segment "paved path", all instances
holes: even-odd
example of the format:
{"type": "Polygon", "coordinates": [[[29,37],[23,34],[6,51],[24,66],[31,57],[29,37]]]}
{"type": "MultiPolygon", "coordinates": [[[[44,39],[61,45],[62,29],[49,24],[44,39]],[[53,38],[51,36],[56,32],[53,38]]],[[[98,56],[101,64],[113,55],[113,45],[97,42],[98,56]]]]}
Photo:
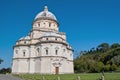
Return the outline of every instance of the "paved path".
{"type": "Polygon", "coordinates": [[[15,77],[11,75],[6,75],[0,74],[0,80],[22,80],[19,78],[15,77]]]}

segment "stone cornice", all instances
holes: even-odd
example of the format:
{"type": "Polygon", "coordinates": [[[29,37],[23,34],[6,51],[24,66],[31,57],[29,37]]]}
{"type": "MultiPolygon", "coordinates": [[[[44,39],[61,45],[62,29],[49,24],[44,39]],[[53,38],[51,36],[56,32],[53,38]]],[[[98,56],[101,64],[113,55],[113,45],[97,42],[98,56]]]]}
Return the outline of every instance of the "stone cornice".
{"type": "Polygon", "coordinates": [[[72,60],[66,60],[72,62],[74,61],[72,60]]]}
{"type": "Polygon", "coordinates": [[[18,58],[13,58],[13,60],[18,59],[31,59],[42,58],[46,57],[47,58],[61,58],[68,59],[66,57],[60,56],[39,56],[35,57],[26,57],[22,58],[24,57],[18,58]]]}
{"type": "Polygon", "coordinates": [[[34,31],[38,31],[49,32],[58,32],[58,31],[54,29],[44,30],[47,28],[40,28],[38,29],[32,29],[31,32],[34,31]]]}
{"type": "Polygon", "coordinates": [[[54,58],[52,59],[57,58],[61,58],[65,59],[70,62],[73,62],[73,60],[70,60],[65,57],[61,56],[40,56],[36,57],[30,57],[18,58],[14,58],[11,60],[13,60],[26,59],[28,60],[33,59],[37,59],[48,58],[52,58],[50,59],[54,58]]]}
{"type": "Polygon", "coordinates": [[[24,44],[14,45],[13,48],[16,47],[22,46],[26,46],[30,47],[32,45],[42,44],[47,43],[57,43],[65,45],[67,48],[68,49],[72,51],[74,51],[74,50],[67,47],[69,45],[67,43],[56,41],[40,41],[40,42],[33,44],[24,44]]]}
{"type": "Polygon", "coordinates": [[[39,39],[51,37],[60,38],[63,40],[66,40],[61,37],[57,36],[43,36],[39,38],[39,39]]]}
{"type": "Polygon", "coordinates": [[[67,46],[68,44],[63,42],[57,41],[51,41],[47,40],[49,41],[41,41],[35,44],[37,44],[48,43],[56,43],[63,44],[67,46]]]}

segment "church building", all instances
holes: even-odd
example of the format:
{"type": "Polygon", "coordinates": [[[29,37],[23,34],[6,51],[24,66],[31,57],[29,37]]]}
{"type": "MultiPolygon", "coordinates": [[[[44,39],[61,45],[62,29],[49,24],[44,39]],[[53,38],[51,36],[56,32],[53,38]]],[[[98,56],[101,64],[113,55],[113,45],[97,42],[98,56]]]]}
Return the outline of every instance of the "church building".
{"type": "Polygon", "coordinates": [[[28,35],[23,37],[18,40],[14,46],[14,50],[12,66],[12,73],[15,74],[25,73],[29,73],[34,74],[32,73],[45,74],[69,74],[74,73],[73,58],[73,50],[71,46],[67,43],[66,38],[66,34],[62,32],[59,32],[59,24],[57,20],[55,15],[49,11],[48,10],[47,6],[45,6],[44,11],[41,12],[36,15],[32,24],[32,29],[28,35]]]}

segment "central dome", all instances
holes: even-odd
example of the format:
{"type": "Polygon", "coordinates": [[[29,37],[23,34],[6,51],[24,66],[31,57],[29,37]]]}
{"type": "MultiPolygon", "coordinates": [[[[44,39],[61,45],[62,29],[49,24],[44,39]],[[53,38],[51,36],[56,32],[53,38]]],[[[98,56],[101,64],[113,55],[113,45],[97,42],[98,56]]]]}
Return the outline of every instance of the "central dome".
{"type": "Polygon", "coordinates": [[[47,19],[45,18],[56,20],[57,22],[57,20],[54,14],[48,11],[47,5],[46,7],[45,5],[44,11],[41,12],[37,14],[37,17],[36,15],[35,20],[41,18],[41,19],[43,18],[47,19]]]}

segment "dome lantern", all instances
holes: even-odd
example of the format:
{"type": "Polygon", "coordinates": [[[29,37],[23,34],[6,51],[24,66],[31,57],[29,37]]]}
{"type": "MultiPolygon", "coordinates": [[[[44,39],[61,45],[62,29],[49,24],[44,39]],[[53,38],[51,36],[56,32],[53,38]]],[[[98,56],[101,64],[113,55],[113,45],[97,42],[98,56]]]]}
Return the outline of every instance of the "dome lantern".
{"type": "Polygon", "coordinates": [[[46,12],[48,11],[48,7],[46,5],[44,8],[45,13],[46,12]]]}

